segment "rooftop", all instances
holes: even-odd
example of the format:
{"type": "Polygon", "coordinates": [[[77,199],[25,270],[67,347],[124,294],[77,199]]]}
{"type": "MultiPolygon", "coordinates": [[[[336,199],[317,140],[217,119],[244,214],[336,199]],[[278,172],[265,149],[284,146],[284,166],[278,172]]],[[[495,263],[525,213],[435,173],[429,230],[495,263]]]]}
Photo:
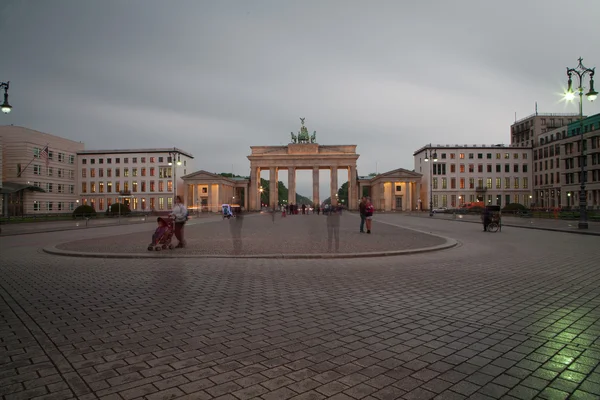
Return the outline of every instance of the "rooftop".
{"type": "Polygon", "coordinates": [[[529,119],[536,117],[577,117],[580,115],[577,113],[535,113],[528,116],[515,121],[513,124],[514,125],[518,124],[529,119]]]}
{"type": "Polygon", "coordinates": [[[513,149],[517,149],[530,148],[518,145],[502,144],[429,144],[420,148],[412,154],[415,155],[429,149],[435,150],[450,149],[513,149]]]}
{"type": "Polygon", "coordinates": [[[135,149],[112,149],[102,150],[104,149],[96,150],[84,150],[76,152],[79,155],[93,155],[116,154],[140,154],[147,153],[165,153],[174,152],[191,158],[195,157],[189,153],[178,148],[172,147],[174,148],[157,148],[135,149]]]}

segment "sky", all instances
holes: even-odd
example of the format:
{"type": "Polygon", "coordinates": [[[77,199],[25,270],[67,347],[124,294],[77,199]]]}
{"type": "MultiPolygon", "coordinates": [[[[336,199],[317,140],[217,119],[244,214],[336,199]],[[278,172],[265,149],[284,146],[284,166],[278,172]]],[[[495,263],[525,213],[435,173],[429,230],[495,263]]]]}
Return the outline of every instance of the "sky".
{"type": "MultiPolygon", "coordinates": [[[[413,152],[426,144],[487,144],[510,143],[509,124],[535,112],[555,113],[578,112],[577,104],[565,104],[560,97],[566,85],[566,67],[575,67],[580,56],[588,67],[600,66],[600,37],[597,20],[600,13],[600,0],[517,0],[489,1],[473,0],[438,1],[271,0],[162,0],[1,0],[0,5],[0,37],[4,38],[0,58],[0,82],[10,81],[9,99],[14,111],[0,117],[0,123],[23,126],[85,143],[86,149],[158,147],[178,147],[195,155],[195,169],[249,175],[250,145],[286,145],[304,117],[309,132],[317,131],[317,142],[322,145],[357,144],[359,175],[402,168],[414,169],[413,152]]],[[[312,197],[311,172],[299,171],[296,192],[312,197]]],[[[329,172],[321,171],[320,198],[328,197],[329,172]]],[[[600,101],[584,104],[584,114],[592,115],[600,112],[600,101]]],[[[287,173],[283,170],[279,178],[287,185],[287,173]]],[[[340,170],[338,183],[348,180],[340,170]]]]}

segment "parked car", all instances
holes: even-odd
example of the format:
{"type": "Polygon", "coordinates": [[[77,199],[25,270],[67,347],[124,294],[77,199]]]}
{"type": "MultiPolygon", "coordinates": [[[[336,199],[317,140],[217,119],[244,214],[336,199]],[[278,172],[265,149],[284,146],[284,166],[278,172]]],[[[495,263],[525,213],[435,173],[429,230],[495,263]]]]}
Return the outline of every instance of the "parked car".
{"type": "Polygon", "coordinates": [[[431,211],[434,213],[445,213],[449,210],[448,209],[447,207],[437,207],[439,208],[435,208],[431,211]]]}

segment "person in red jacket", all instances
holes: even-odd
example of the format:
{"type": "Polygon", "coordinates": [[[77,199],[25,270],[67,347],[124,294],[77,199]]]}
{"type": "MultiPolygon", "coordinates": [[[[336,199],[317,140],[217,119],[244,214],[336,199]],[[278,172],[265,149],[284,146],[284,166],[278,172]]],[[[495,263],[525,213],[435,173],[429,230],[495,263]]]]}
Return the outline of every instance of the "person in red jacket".
{"type": "Polygon", "coordinates": [[[368,196],[366,203],[365,210],[365,214],[367,233],[369,234],[371,233],[372,221],[373,216],[374,212],[374,207],[369,197],[368,196]]]}

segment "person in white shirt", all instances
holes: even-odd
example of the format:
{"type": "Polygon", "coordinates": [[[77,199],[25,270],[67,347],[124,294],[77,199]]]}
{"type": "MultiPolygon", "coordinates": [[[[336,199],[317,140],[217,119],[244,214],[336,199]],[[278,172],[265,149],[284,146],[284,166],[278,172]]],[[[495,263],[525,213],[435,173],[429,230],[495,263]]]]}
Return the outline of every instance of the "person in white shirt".
{"type": "Polygon", "coordinates": [[[181,196],[176,196],[175,203],[173,207],[171,215],[174,219],[174,233],[179,242],[176,248],[181,248],[185,247],[184,232],[184,225],[187,220],[188,214],[187,209],[182,201],[181,196]]]}

